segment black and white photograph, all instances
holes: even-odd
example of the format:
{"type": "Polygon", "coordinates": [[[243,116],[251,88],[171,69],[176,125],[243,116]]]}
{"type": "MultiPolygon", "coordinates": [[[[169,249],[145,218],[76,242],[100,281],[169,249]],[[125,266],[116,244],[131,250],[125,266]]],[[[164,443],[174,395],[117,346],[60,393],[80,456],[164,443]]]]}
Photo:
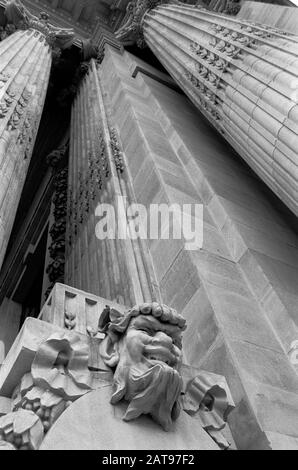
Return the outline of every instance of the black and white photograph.
{"type": "Polygon", "coordinates": [[[298,450],[298,0],[0,0],[0,451],[88,451],[96,465],[119,465],[130,469],[141,465],[202,465],[205,451],[220,451],[204,457],[211,466],[209,456],[240,455],[234,451],[298,450]]]}

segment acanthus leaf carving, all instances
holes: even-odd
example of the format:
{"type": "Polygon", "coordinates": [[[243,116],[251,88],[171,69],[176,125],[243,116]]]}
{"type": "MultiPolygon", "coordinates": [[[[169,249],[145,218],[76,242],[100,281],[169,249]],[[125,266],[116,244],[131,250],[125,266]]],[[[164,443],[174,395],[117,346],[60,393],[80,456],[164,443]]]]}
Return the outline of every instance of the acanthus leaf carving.
{"type": "Polygon", "coordinates": [[[55,27],[49,22],[49,15],[45,12],[41,12],[38,17],[34,15],[22,4],[20,0],[9,0],[6,5],[4,13],[8,22],[8,26],[0,33],[4,38],[16,30],[28,30],[29,32],[33,30],[35,37],[40,37],[40,40],[45,40],[48,44],[51,47],[55,50],[57,48],[65,49],[72,45],[74,37],[74,30],[65,28],[63,29],[55,27]]]}
{"type": "Polygon", "coordinates": [[[125,45],[130,45],[135,43],[141,48],[145,47],[145,43],[142,30],[142,22],[144,17],[146,13],[156,7],[157,5],[162,4],[170,3],[170,0],[132,0],[128,5],[126,10],[126,14],[123,20],[122,26],[118,29],[115,33],[116,38],[121,41],[125,45]]]}

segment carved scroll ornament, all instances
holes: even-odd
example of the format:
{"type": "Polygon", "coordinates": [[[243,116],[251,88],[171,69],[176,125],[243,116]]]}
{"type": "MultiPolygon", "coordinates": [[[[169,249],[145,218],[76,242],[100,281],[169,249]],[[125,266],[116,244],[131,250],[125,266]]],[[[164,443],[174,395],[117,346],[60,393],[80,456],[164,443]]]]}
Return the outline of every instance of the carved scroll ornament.
{"type": "Polygon", "coordinates": [[[225,449],[229,448],[230,444],[221,432],[225,428],[228,416],[235,406],[228,386],[224,377],[205,371],[203,371],[193,379],[188,382],[182,400],[182,406],[185,412],[191,416],[196,417],[201,421],[203,427],[206,431],[213,439],[217,443],[221,449],[225,449]]]}
{"type": "Polygon", "coordinates": [[[91,390],[91,377],[88,367],[89,348],[81,340],[77,334],[63,332],[54,334],[41,344],[37,351],[29,373],[25,374],[13,393],[12,398],[12,411],[0,418],[0,449],[34,450],[38,449],[47,431],[71,403],[91,390]]]}

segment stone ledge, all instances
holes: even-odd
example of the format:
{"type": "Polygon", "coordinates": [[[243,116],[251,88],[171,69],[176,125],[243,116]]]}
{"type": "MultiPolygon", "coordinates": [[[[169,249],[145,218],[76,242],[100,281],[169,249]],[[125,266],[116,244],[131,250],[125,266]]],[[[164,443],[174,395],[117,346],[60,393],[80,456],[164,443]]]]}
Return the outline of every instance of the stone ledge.
{"type": "Polygon", "coordinates": [[[118,311],[123,312],[125,307],[109,300],[60,283],[56,283],[49,297],[45,303],[39,315],[39,319],[57,326],[61,328],[65,328],[65,314],[69,313],[74,317],[74,321],[72,331],[86,335],[87,333],[87,328],[91,328],[93,331],[97,331],[97,326],[99,318],[106,305],[116,308],[118,311]]]}

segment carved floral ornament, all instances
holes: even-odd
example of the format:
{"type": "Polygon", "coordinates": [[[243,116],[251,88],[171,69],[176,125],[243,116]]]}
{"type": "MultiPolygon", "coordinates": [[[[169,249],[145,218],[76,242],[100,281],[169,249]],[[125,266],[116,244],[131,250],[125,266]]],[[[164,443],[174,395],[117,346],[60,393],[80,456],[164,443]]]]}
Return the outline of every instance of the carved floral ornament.
{"type": "Polygon", "coordinates": [[[50,283],[48,288],[45,293],[45,298],[47,298],[56,283],[64,281],[65,261],[66,226],[67,206],[68,169],[67,161],[69,144],[67,143],[52,151],[47,157],[47,164],[52,168],[53,176],[53,183],[54,191],[52,199],[54,221],[50,228],[51,242],[49,248],[50,260],[46,270],[50,283]]]}
{"type": "Polygon", "coordinates": [[[211,24],[210,31],[206,37],[206,29],[198,29],[196,39],[189,42],[189,50],[193,59],[184,74],[185,79],[195,87],[196,91],[196,99],[207,115],[215,125],[222,119],[221,105],[222,107],[222,93],[229,82],[229,75],[235,66],[237,67],[244,56],[252,51],[257,55],[259,45],[268,43],[268,40],[272,41],[275,33],[281,33],[277,30],[269,26],[243,23],[244,24],[230,23],[220,24],[220,18],[217,14],[216,19],[216,23],[211,24]]]}
{"type": "Polygon", "coordinates": [[[0,106],[0,117],[1,125],[8,131],[16,131],[16,144],[18,148],[24,152],[24,159],[28,158],[32,150],[32,141],[36,131],[38,123],[38,115],[34,114],[30,108],[32,93],[27,86],[20,88],[14,80],[11,73],[1,71],[0,76],[0,90],[3,97],[0,106]]]}
{"type": "MultiPolygon", "coordinates": [[[[89,215],[92,205],[106,184],[111,174],[110,165],[107,152],[107,146],[102,129],[101,127],[97,137],[95,147],[87,151],[87,168],[78,171],[78,179],[77,189],[69,188],[69,201],[73,201],[68,210],[68,220],[69,232],[68,243],[70,247],[72,242],[80,232],[84,221],[89,215]]],[[[119,143],[116,130],[112,128],[110,143],[114,158],[115,166],[118,173],[122,173],[124,169],[123,155],[119,143]]]]}

